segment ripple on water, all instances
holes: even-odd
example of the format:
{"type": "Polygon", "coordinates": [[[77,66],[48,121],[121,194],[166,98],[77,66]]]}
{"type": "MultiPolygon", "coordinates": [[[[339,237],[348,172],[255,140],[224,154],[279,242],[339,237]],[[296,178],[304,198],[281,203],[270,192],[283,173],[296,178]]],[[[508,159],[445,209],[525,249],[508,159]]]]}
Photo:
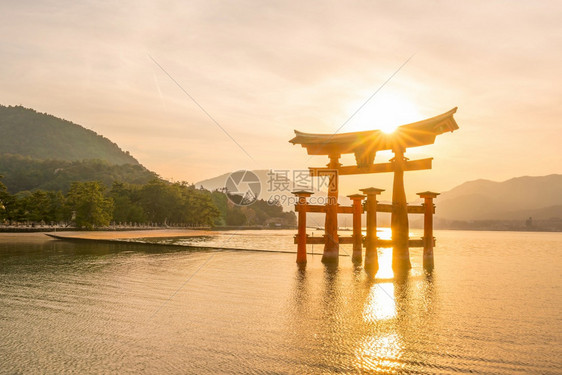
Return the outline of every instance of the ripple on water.
{"type": "MultiPolygon", "coordinates": [[[[379,250],[380,270],[374,279],[352,266],[348,257],[341,257],[339,268],[324,268],[319,255],[311,256],[305,271],[296,268],[294,254],[223,251],[196,251],[135,245],[77,244],[59,242],[45,246],[17,244],[0,254],[0,332],[0,372],[83,373],[334,373],[440,373],[463,372],[492,373],[560,373],[561,341],[560,308],[561,300],[559,263],[562,237],[548,233],[528,240],[521,234],[486,233],[476,238],[472,232],[440,232],[434,274],[426,275],[421,268],[421,251],[412,251],[412,271],[408,277],[395,280],[390,269],[391,251],[379,250]],[[528,260],[528,253],[533,253],[533,263],[528,260]]],[[[293,247],[292,232],[277,232],[271,238],[259,239],[258,233],[236,234],[238,243],[255,247],[274,242],[293,247]]]]}

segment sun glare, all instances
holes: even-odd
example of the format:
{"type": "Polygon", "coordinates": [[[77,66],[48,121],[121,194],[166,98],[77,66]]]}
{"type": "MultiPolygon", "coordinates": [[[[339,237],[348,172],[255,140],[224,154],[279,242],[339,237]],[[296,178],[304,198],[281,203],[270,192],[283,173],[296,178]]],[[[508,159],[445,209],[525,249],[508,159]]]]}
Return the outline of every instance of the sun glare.
{"type": "MultiPolygon", "coordinates": [[[[373,130],[378,129],[386,133],[392,133],[398,126],[409,123],[419,121],[422,117],[414,103],[405,95],[394,93],[385,93],[381,92],[375,96],[349,121],[347,131],[352,131],[373,130]]],[[[355,112],[362,103],[360,101],[349,106],[349,113],[355,112]]]]}

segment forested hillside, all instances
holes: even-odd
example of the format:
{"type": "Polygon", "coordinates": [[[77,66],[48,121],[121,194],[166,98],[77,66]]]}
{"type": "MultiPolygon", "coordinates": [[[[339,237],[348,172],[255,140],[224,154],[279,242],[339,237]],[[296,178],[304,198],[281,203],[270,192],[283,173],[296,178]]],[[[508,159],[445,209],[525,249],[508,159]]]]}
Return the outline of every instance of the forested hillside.
{"type": "Polygon", "coordinates": [[[40,113],[34,110],[20,106],[0,106],[0,153],[16,154],[31,157],[35,159],[53,159],[69,161],[74,161],[88,159],[99,159],[115,165],[128,164],[138,164],[137,160],[108,139],[96,133],[81,126],[48,114],[40,113]]]}
{"type": "Polygon", "coordinates": [[[260,200],[247,207],[234,206],[223,192],[199,189],[187,183],[173,183],[163,180],[155,173],[148,170],[134,158],[104,137],[71,122],[19,106],[7,107],[0,105],[0,226],[26,225],[40,223],[72,225],[80,228],[91,229],[107,226],[111,223],[125,223],[137,225],[237,226],[252,225],[262,226],[295,225],[295,216],[293,212],[284,212],[280,205],[260,200]]]}
{"type": "Polygon", "coordinates": [[[99,181],[109,188],[115,182],[123,182],[133,184],[144,184],[158,176],[139,164],[112,165],[106,161],[98,160],[71,161],[53,160],[39,160],[18,155],[0,154],[0,176],[4,176],[2,180],[10,193],[15,193],[28,190],[68,191],[72,182],[81,181],[99,181]]]}

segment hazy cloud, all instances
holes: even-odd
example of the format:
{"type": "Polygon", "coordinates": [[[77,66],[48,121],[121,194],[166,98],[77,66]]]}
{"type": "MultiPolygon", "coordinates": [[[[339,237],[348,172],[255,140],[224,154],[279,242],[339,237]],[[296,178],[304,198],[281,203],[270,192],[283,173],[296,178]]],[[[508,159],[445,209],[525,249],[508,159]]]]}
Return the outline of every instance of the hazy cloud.
{"type": "Polygon", "coordinates": [[[287,144],[294,128],[307,131],[330,132],[338,128],[352,112],[355,105],[366,99],[410,55],[416,56],[382,91],[403,96],[417,107],[421,116],[429,117],[459,105],[457,119],[461,129],[453,135],[444,135],[432,146],[418,152],[436,157],[433,171],[412,176],[411,188],[446,189],[465,180],[483,177],[501,179],[527,174],[560,173],[562,158],[559,143],[562,89],[558,82],[562,74],[562,7],[558,1],[529,2],[525,1],[435,1],[431,2],[363,1],[336,2],[184,1],[13,1],[0,4],[0,103],[20,104],[69,119],[107,136],[138,157],[140,161],[166,177],[196,181],[231,170],[243,168],[306,168],[304,150],[287,144]],[[147,57],[150,53],[259,162],[255,166],[147,57]]]}

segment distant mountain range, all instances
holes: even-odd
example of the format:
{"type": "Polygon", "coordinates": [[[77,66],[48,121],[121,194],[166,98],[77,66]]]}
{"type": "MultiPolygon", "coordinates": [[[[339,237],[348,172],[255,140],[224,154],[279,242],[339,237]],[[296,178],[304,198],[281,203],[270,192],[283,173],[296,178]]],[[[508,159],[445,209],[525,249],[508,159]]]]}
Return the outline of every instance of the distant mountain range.
{"type": "MultiPolygon", "coordinates": [[[[506,220],[511,221],[515,220],[523,222],[530,217],[536,220],[548,220],[554,218],[562,218],[562,175],[557,174],[546,176],[533,177],[527,176],[514,178],[503,182],[496,182],[488,180],[477,180],[464,183],[440,195],[436,201],[436,218],[441,222],[445,221],[506,220]]],[[[287,201],[291,202],[291,191],[296,190],[290,175],[289,189],[284,191],[272,190],[268,182],[270,178],[268,170],[253,170],[262,183],[262,191],[259,197],[266,200],[276,195],[284,196],[287,201]]],[[[227,178],[231,174],[227,173],[216,177],[198,182],[196,186],[202,186],[206,189],[211,190],[224,188],[227,178]]],[[[411,215],[411,220],[414,225],[421,225],[421,218],[411,215]]],[[[348,197],[340,196],[339,200],[340,204],[350,204],[348,197]]],[[[326,196],[325,192],[316,191],[315,196],[320,197],[326,196]]],[[[388,218],[384,216],[380,219],[384,226],[388,218]]],[[[286,209],[294,209],[292,205],[284,205],[286,209]]]]}
{"type": "Polygon", "coordinates": [[[523,220],[527,218],[540,219],[562,218],[562,174],[554,174],[553,175],[532,177],[528,176],[514,178],[501,182],[496,182],[488,180],[478,180],[466,182],[439,196],[436,201],[436,217],[449,220],[523,220]]]}
{"type": "MultiPolygon", "coordinates": [[[[256,170],[251,170],[259,179],[261,183],[261,190],[259,198],[265,200],[281,198],[281,203],[289,209],[293,209],[293,203],[294,196],[292,192],[298,190],[310,190],[310,187],[303,185],[310,181],[305,180],[301,185],[294,181],[294,177],[289,169],[286,175],[284,171],[256,170]],[[285,205],[288,201],[291,205],[285,205]]],[[[232,173],[227,173],[208,179],[195,183],[195,187],[202,187],[208,190],[219,190],[225,188],[227,179],[232,173]]],[[[314,184],[313,187],[314,196],[323,199],[326,197],[326,187],[318,189],[314,184]]],[[[340,196],[339,199],[340,204],[347,204],[351,202],[346,196],[340,196]]]]}
{"type": "Polygon", "coordinates": [[[0,173],[3,182],[11,193],[27,190],[39,189],[52,190],[67,190],[73,181],[82,181],[99,180],[109,186],[114,181],[133,183],[145,183],[158,176],[139,163],[135,158],[105,137],[74,123],[21,106],[0,106],[0,173]]]}
{"type": "MultiPolygon", "coordinates": [[[[291,170],[286,176],[282,171],[278,171],[275,175],[271,175],[271,170],[253,170],[261,183],[261,190],[259,198],[268,201],[277,200],[281,205],[285,211],[294,211],[295,197],[291,192],[297,190],[311,190],[304,186],[300,186],[294,182],[291,170]]],[[[225,188],[227,179],[232,173],[225,173],[225,174],[195,183],[195,187],[202,187],[208,190],[219,190],[225,188]]],[[[307,215],[308,226],[319,227],[323,227],[325,214],[320,213],[311,213],[307,215]]],[[[326,188],[319,190],[313,186],[314,198],[313,204],[324,204],[326,201],[326,188]]],[[[349,215],[342,214],[338,215],[341,226],[346,226],[351,225],[351,219],[349,215]]],[[[346,196],[339,196],[339,203],[343,205],[351,204],[351,201],[346,196]]]]}

